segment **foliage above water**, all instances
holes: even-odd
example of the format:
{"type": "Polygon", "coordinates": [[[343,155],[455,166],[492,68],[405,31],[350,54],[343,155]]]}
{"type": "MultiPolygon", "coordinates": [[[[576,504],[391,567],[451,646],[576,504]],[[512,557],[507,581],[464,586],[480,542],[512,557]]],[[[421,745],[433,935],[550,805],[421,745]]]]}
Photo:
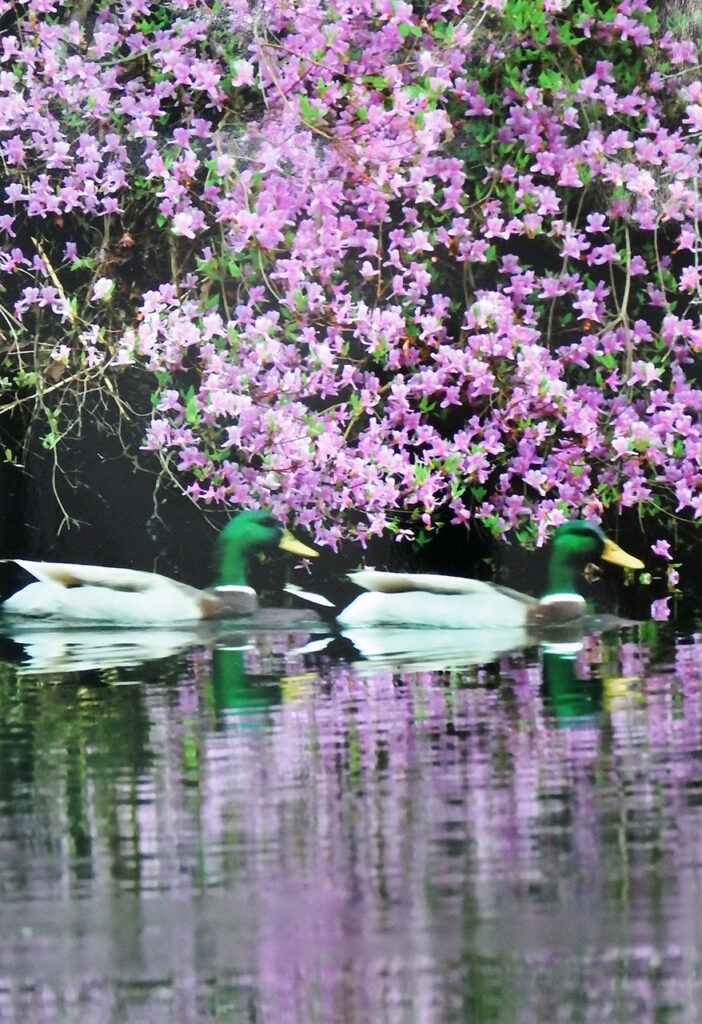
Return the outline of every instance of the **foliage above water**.
{"type": "Polygon", "coordinates": [[[130,374],[148,372],[154,403],[144,445],[198,502],[272,506],[334,546],[343,534],[415,536],[443,522],[481,521],[496,533],[538,537],[573,513],[601,519],[608,509],[636,507],[656,516],[702,517],[700,349],[699,189],[702,100],[695,46],[667,34],[645,0],[496,0],[410,4],[397,0],[151,3],[144,0],[98,5],[29,0],[24,6],[1,2],[0,155],[2,161],[0,287],[6,397],[0,411],[25,406],[42,415],[45,447],[54,450],[90,390],[109,398],[130,374]]]}

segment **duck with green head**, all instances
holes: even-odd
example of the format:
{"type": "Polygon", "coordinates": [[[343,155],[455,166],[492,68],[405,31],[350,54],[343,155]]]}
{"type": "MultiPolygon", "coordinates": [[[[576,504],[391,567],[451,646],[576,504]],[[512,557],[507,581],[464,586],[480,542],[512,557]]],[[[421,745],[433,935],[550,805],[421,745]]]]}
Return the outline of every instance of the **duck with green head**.
{"type": "MultiPolygon", "coordinates": [[[[335,617],[341,629],[398,626],[469,629],[523,627],[536,629],[579,620],[586,614],[585,599],[578,593],[577,582],[588,563],[602,560],[628,568],[643,568],[643,563],[606,538],[599,526],[585,521],[573,521],[560,526],[555,532],[550,552],[546,591],[540,599],[497,585],[473,579],[445,575],[400,573],[365,570],[349,574],[350,579],[365,590],[335,617]]],[[[288,587],[301,598],[307,596],[296,588],[288,587]]]]}
{"type": "Polygon", "coordinates": [[[317,552],[297,540],[270,514],[260,509],[240,513],[224,527],[217,541],[218,574],[214,583],[209,589],[201,590],[161,575],[140,570],[87,565],[10,559],[34,576],[37,580],[11,596],[3,605],[3,613],[37,620],[112,623],[119,625],[169,624],[179,622],[228,618],[252,614],[257,608],[256,592],[247,583],[247,564],[253,555],[278,548],[303,557],[315,557],[317,552]]]}

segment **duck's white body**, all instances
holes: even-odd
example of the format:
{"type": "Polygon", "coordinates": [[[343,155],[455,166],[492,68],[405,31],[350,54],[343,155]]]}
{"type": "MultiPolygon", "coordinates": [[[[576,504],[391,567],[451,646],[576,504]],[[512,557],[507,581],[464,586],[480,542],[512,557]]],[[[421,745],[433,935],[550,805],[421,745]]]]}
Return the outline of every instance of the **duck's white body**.
{"type": "Polygon", "coordinates": [[[6,613],[35,619],[109,623],[128,625],[168,624],[251,613],[256,609],[256,593],[250,586],[236,586],[203,591],[161,575],[138,570],[63,563],[40,562],[16,559],[16,563],[36,577],[37,581],[21,589],[5,601],[3,608],[6,613]]]}
{"type": "Polygon", "coordinates": [[[337,620],[343,629],[377,626],[411,626],[438,629],[483,629],[524,627],[530,610],[539,604],[536,599],[477,580],[444,575],[394,573],[369,570],[349,574],[354,583],[366,589],[339,614],[337,620]]]}
{"type": "Polygon", "coordinates": [[[526,624],[529,605],[514,600],[495,591],[487,601],[485,595],[473,594],[446,595],[429,592],[415,591],[388,594],[371,592],[361,594],[348,605],[338,617],[339,624],[343,629],[377,626],[393,626],[398,627],[410,625],[421,628],[444,629],[484,629],[522,627],[526,624]]]}

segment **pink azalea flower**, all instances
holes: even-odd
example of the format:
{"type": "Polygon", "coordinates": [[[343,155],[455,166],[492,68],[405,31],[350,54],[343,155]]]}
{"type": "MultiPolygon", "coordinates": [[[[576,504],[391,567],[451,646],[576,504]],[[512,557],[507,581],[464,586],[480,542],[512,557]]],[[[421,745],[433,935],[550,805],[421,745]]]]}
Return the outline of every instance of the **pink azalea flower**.
{"type": "Polygon", "coordinates": [[[114,291],[115,283],[113,279],[104,277],[100,277],[95,281],[91,296],[92,301],[102,301],[108,299],[114,291]]]}
{"type": "Polygon", "coordinates": [[[254,86],[254,67],[252,63],[248,61],[239,59],[234,62],[234,74],[232,78],[232,85],[235,87],[254,86]]]}
{"type": "Polygon", "coordinates": [[[698,269],[693,265],[689,265],[684,267],[680,275],[679,282],[680,289],[694,291],[700,286],[700,278],[698,269]]]}
{"type": "Polygon", "coordinates": [[[687,116],[683,119],[683,123],[689,125],[696,132],[702,132],[702,106],[695,104],[686,106],[686,112],[687,116]]]}
{"type": "Polygon", "coordinates": [[[651,550],[654,554],[671,561],[672,557],[670,551],[670,545],[668,541],[661,539],[659,539],[651,545],[651,550]]]}
{"type": "Polygon", "coordinates": [[[172,229],[173,234],[182,236],[193,239],[196,237],[196,218],[192,210],[184,210],[175,214],[172,221],[172,229]]]}

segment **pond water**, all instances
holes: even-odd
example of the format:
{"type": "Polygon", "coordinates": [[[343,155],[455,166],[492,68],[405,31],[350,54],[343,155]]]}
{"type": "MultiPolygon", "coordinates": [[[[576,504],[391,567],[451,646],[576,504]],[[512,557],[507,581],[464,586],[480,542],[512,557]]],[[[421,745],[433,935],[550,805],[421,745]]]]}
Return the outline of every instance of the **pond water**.
{"type": "Polygon", "coordinates": [[[698,1022],[702,995],[702,635],[648,623],[561,645],[509,649],[514,638],[475,649],[465,639],[443,656],[425,633],[401,656],[396,641],[363,657],[309,632],[218,628],[209,634],[40,633],[4,641],[0,672],[0,1023],[141,1024],[259,1022],[275,1024],[504,1024],[698,1022]]]}

